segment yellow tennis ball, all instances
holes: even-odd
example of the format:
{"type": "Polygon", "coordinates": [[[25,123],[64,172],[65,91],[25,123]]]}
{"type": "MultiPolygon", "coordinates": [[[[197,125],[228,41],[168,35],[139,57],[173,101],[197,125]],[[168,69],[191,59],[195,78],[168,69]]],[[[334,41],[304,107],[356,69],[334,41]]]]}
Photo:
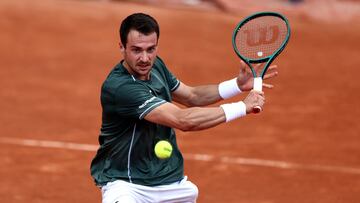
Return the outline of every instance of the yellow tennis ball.
{"type": "Polygon", "coordinates": [[[156,155],[156,156],[161,159],[166,159],[170,157],[173,149],[171,144],[168,141],[162,140],[156,143],[154,150],[156,155]]]}

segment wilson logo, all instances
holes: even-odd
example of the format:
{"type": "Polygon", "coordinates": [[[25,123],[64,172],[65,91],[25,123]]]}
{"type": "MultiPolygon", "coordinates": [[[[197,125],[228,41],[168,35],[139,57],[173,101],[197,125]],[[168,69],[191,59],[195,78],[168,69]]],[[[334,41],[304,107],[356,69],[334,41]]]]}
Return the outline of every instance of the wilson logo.
{"type": "Polygon", "coordinates": [[[265,27],[261,27],[258,29],[244,30],[244,32],[247,36],[246,37],[246,43],[247,45],[252,47],[261,45],[274,43],[278,38],[279,36],[279,27],[274,25],[275,26],[265,27]]]}
{"type": "Polygon", "coordinates": [[[141,105],[138,107],[140,109],[144,107],[149,103],[153,101],[156,97],[153,97],[147,100],[141,105]]]}

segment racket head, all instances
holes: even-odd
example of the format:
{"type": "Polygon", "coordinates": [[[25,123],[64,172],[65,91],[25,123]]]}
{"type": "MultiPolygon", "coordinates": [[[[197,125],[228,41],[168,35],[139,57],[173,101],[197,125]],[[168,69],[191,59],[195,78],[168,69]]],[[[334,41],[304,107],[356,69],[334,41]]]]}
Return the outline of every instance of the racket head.
{"type": "Polygon", "coordinates": [[[252,63],[262,63],[267,62],[259,76],[262,78],[271,62],[283,51],[289,40],[291,34],[288,19],[279,13],[273,12],[259,12],[247,17],[238,24],[234,30],[232,38],[232,43],[234,51],[241,59],[247,63],[256,78],[258,75],[250,64],[252,63]]]}

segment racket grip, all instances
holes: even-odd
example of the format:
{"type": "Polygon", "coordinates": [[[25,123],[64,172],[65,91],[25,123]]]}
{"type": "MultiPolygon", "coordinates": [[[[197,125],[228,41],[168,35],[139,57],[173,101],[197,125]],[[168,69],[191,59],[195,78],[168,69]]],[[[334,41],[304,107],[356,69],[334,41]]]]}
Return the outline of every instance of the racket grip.
{"type": "Polygon", "coordinates": [[[256,77],[255,79],[254,77],[254,82],[253,89],[257,91],[262,91],[262,77],[256,77]]]}
{"type": "MultiPolygon", "coordinates": [[[[254,79],[254,84],[253,89],[257,91],[262,91],[262,77],[257,77],[255,78],[254,79]]],[[[260,113],[262,110],[263,109],[259,106],[255,106],[253,110],[254,113],[260,113]]]]}

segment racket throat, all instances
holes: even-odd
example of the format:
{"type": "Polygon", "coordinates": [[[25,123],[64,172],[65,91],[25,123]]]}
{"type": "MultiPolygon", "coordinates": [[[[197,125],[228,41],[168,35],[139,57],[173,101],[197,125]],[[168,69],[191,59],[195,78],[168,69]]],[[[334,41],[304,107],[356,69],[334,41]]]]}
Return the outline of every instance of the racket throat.
{"type": "Polygon", "coordinates": [[[262,85],[263,81],[262,77],[256,77],[255,76],[254,81],[253,89],[257,91],[262,91],[262,85]]]}

